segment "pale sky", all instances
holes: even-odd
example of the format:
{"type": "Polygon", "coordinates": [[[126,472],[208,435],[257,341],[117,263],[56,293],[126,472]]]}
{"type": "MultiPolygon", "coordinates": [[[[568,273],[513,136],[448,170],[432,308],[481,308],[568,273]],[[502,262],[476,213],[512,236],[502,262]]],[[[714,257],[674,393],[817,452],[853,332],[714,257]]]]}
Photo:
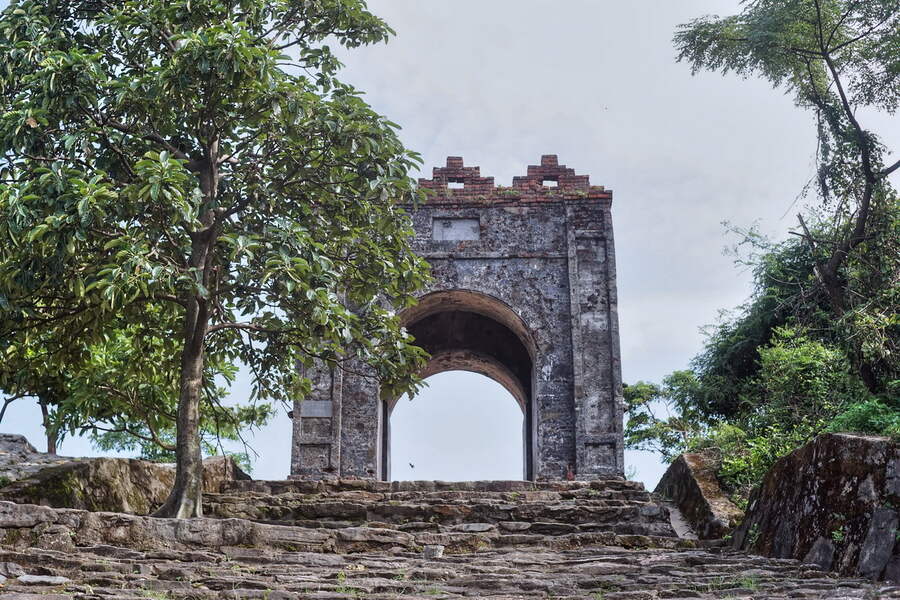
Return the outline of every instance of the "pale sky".
{"type": "MultiPolygon", "coordinates": [[[[370,0],[369,7],[398,31],[391,43],[341,53],[347,66],[343,78],[366,92],[373,107],[404,127],[401,136],[408,147],[423,154],[426,175],[449,155],[459,155],[504,186],[547,153],[614,192],[613,217],[616,239],[623,376],[626,382],[660,379],[669,372],[685,367],[702,346],[701,326],[715,321],[719,310],[738,306],[750,293],[750,276],[722,252],[737,239],[726,234],[723,220],[743,228],[756,224],[762,232],[780,240],[794,227],[798,193],[813,174],[814,117],[794,107],[790,97],[761,81],[707,73],[692,77],[688,66],[676,63],[671,38],[677,25],[707,13],[731,14],[739,10],[737,0],[663,0],[628,2],[609,0],[370,0]]],[[[519,478],[521,471],[521,410],[500,385],[474,374],[448,373],[430,377],[431,387],[411,402],[401,401],[392,420],[394,479],[450,479],[519,478]]],[[[259,455],[253,473],[255,478],[284,478],[290,469],[290,423],[283,411],[268,427],[248,437],[259,455]]],[[[0,430],[26,434],[36,446],[44,447],[36,405],[15,405],[0,430]]],[[[625,461],[652,490],[664,468],[655,456],[628,451],[625,461]]],[[[900,147],[900,128],[885,115],[864,115],[863,125],[876,130],[892,149],[900,147]]],[[[63,455],[93,454],[86,440],[68,439],[60,446],[63,455]]],[[[233,396],[245,395],[245,386],[237,385],[233,396]]]]}

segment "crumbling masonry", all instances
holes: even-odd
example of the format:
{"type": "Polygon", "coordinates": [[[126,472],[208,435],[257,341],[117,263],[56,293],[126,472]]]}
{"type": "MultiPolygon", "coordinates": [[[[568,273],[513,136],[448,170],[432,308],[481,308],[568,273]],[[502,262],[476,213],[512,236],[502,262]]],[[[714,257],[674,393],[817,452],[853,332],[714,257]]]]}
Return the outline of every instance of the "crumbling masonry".
{"type": "MultiPolygon", "coordinates": [[[[479,167],[465,167],[461,157],[448,157],[446,167],[433,169],[433,179],[420,179],[420,185],[434,192],[426,205],[410,211],[416,235],[414,247],[431,265],[435,281],[416,305],[401,315],[406,326],[431,357],[421,376],[452,370],[466,370],[484,374],[503,385],[524,410],[524,478],[541,480],[588,479],[623,474],[622,406],[614,251],[610,191],[589,184],[589,178],[559,164],[555,155],[542,156],[540,166],[529,166],[526,176],[514,178],[512,187],[495,187],[493,177],[481,177],[479,167]]],[[[390,479],[389,417],[397,398],[381,396],[378,382],[336,370],[322,369],[308,374],[313,382],[313,394],[295,405],[291,477],[304,479],[363,478],[390,479]]]]}

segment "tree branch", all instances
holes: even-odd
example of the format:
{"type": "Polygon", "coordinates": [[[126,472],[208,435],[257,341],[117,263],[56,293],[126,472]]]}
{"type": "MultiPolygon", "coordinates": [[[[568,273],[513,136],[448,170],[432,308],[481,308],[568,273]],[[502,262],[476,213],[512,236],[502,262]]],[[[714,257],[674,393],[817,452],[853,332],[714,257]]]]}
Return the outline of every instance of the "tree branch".
{"type": "Polygon", "coordinates": [[[27,393],[23,393],[14,395],[5,399],[3,405],[1,410],[0,408],[0,422],[2,422],[6,411],[9,405],[16,400],[21,399],[27,397],[33,396],[33,394],[27,393]]]}
{"type": "Polygon", "coordinates": [[[138,132],[124,124],[114,119],[107,118],[101,123],[110,126],[118,131],[132,135],[138,136],[145,140],[157,143],[177,158],[183,160],[190,162],[191,158],[185,153],[173,145],[160,135],[154,132],[144,133],[138,132]]]}
{"type": "Polygon", "coordinates": [[[900,159],[890,166],[883,169],[878,173],[878,177],[885,177],[889,175],[895,171],[900,167],[900,159]]]}

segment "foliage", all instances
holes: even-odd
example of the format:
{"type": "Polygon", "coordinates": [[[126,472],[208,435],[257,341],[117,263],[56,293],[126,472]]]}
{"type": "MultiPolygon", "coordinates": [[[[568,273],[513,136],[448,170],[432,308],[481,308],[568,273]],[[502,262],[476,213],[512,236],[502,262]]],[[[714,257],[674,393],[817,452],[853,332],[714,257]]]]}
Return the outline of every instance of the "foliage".
{"type": "MultiPolygon", "coordinates": [[[[157,331],[169,329],[148,310],[143,321],[127,324],[112,330],[101,340],[67,355],[64,360],[55,360],[50,349],[65,346],[43,335],[25,343],[6,345],[2,389],[7,391],[6,405],[21,398],[34,398],[47,407],[45,427],[50,448],[70,434],[89,434],[97,449],[133,452],[145,459],[174,462],[174,440],[178,393],[178,339],[160,338],[157,331]]],[[[201,417],[201,435],[205,454],[222,452],[222,440],[239,441],[243,431],[264,425],[272,413],[272,405],[256,401],[245,405],[224,406],[223,402],[236,372],[236,366],[216,356],[209,356],[206,365],[204,396],[205,409],[201,417]],[[224,385],[213,385],[218,374],[224,385]]],[[[245,451],[240,458],[246,462],[250,459],[245,451]]]]}
{"type": "MultiPolygon", "coordinates": [[[[61,430],[73,433],[89,433],[97,449],[135,452],[141,457],[149,460],[173,462],[175,458],[175,430],[178,394],[178,346],[176,338],[161,339],[153,335],[159,323],[132,323],[122,329],[114,330],[105,343],[93,345],[86,354],[87,358],[69,378],[67,394],[60,402],[56,414],[56,422],[61,430]]],[[[203,450],[206,455],[224,453],[222,440],[240,441],[244,431],[264,426],[273,412],[269,403],[255,402],[242,405],[226,406],[223,402],[237,373],[235,365],[213,355],[207,357],[204,378],[203,409],[200,416],[200,433],[203,450]]],[[[248,468],[249,456],[245,452],[234,455],[248,468]]]]}
{"type": "MultiPolygon", "coordinates": [[[[793,94],[797,106],[814,112],[818,140],[816,189],[818,203],[810,224],[798,214],[800,231],[796,233],[808,250],[809,281],[797,281],[812,289],[805,308],[827,306],[832,317],[853,330],[839,334],[843,341],[854,346],[847,353],[871,392],[885,391],[887,383],[898,376],[896,351],[891,365],[884,364],[892,349],[896,350],[897,325],[895,318],[900,265],[900,239],[898,227],[898,197],[887,178],[900,167],[900,161],[884,165],[887,150],[861,122],[866,108],[894,113],[900,103],[900,0],[755,0],[744,3],[741,13],[728,17],[702,17],[680,27],[675,37],[680,59],[690,63],[695,72],[704,69],[748,76],[758,75],[793,94]]],[[[763,307],[759,318],[778,320],[781,306],[763,307]]]]}
{"type": "Polygon", "coordinates": [[[870,398],[869,394],[862,382],[853,372],[847,359],[839,350],[812,339],[794,329],[776,328],[768,345],[758,349],[760,369],[745,389],[743,399],[744,409],[736,419],[719,424],[702,444],[719,448],[722,457],[719,475],[724,486],[742,506],[753,486],[759,482],[776,460],[828,429],[834,418],[844,410],[870,398]]]}
{"type": "Polygon", "coordinates": [[[129,0],[122,2],[17,0],[0,16],[0,239],[0,338],[24,345],[40,334],[74,349],[104,342],[112,332],[143,321],[150,312],[165,326],[154,337],[177,342],[177,484],[161,514],[184,516],[200,515],[200,414],[211,380],[240,362],[252,369],[254,399],[287,402],[308,389],[296,366],[319,360],[369,374],[398,389],[416,387],[415,371],[423,358],[392,310],[407,306],[426,277],[425,265],[408,246],[411,233],[402,205],[416,202],[421,196],[408,172],[419,160],[403,148],[392,123],[370,109],[356,90],[335,78],[340,65],[324,40],[352,47],[385,40],[392,31],[359,0],[129,0]]]}
{"type": "Polygon", "coordinates": [[[867,108],[893,113],[900,103],[900,0],[753,0],[743,3],[741,13],[727,17],[702,17],[680,27],[674,38],[680,57],[695,69],[762,77],[793,95],[798,106],[815,113],[818,142],[816,178],[804,192],[816,191],[816,200],[798,218],[796,237],[774,245],[753,231],[742,232],[742,245],[752,251],[743,261],[753,269],[754,294],[736,313],[708,330],[704,349],[692,362],[690,372],[678,372],[682,386],[644,386],[654,393],[641,395],[674,409],[666,420],[648,419],[641,403],[629,403],[628,442],[634,447],[658,445],[668,459],[678,451],[716,448],[720,456],[719,477],[740,504],[776,459],[822,432],[843,430],[896,436],[900,388],[900,199],[887,178],[900,167],[900,161],[885,165],[888,149],[860,121],[867,108]]]}
{"type": "Polygon", "coordinates": [[[870,398],[864,401],[852,404],[834,418],[829,425],[828,430],[836,432],[854,432],[879,435],[888,435],[895,439],[900,439],[900,396],[895,396],[893,401],[875,398],[870,398]]]}
{"type": "Polygon", "coordinates": [[[713,450],[720,456],[718,477],[737,504],[744,505],[750,491],[777,459],[824,431],[850,431],[894,436],[900,408],[894,377],[897,369],[895,314],[870,327],[878,332],[873,345],[884,358],[880,372],[887,375],[882,394],[871,394],[850,355],[858,350],[865,330],[857,324],[861,318],[880,319],[879,315],[891,315],[891,299],[897,290],[875,286],[867,289],[867,302],[835,320],[822,290],[816,284],[809,247],[798,238],[774,245],[751,232],[745,232],[743,240],[753,251],[741,261],[753,269],[755,294],[734,316],[707,330],[705,349],[692,361],[692,371],[680,371],[665,379],[662,387],[644,383],[633,393],[626,387],[627,413],[626,440],[630,447],[660,450],[667,461],[681,452],[713,450]],[[633,397],[651,400],[668,411],[668,419],[652,420],[633,397]]]}
{"type": "MultiPolygon", "coordinates": [[[[844,352],[832,344],[812,337],[809,330],[797,327],[773,326],[764,344],[754,346],[756,357],[754,368],[742,377],[732,379],[735,397],[730,401],[733,408],[726,418],[713,411],[701,400],[723,392],[725,378],[704,372],[680,371],[666,378],[662,386],[645,383],[626,387],[626,442],[630,448],[657,450],[667,462],[682,452],[715,451],[719,458],[719,479],[738,505],[744,505],[750,492],[777,459],[825,431],[841,431],[896,436],[900,430],[900,401],[896,395],[888,394],[878,397],[869,392],[844,352]],[[664,409],[665,419],[654,416],[664,409]]],[[[737,321],[725,323],[730,340],[751,344],[754,340],[742,340],[732,332],[753,330],[750,323],[737,321]]],[[[717,358],[727,363],[728,355],[722,352],[722,334],[709,339],[704,357],[720,353],[717,358]]]]}
{"type": "Polygon", "coordinates": [[[694,445],[707,434],[706,420],[693,402],[691,392],[697,384],[694,374],[689,371],[674,372],[665,379],[662,386],[656,384],[644,382],[624,386],[625,411],[627,416],[625,431],[625,443],[631,449],[659,452],[667,463],[694,445]]]}
{"type": "Polygon", "coordinates": [[[821,294],[817,293],[813,278],[813,264],[808,247],[794,239],[781,244],[773,244],[752,231],[736,231],[743,238],[739,246],[749,248],[747,256],[738,255],[741,262],[752,270],[755,286],[753,297],[730,317],[705,330],[707,338],[703,351],[693,359],[691,366],[700,381],[694,390],[693,399],[703,412],[712,415],[730,417],[741,410],[741,397],[746,394],[744,389],[757,375],[760,367],[759,349],[767,344],[775,329],[784,326],[802,316],[805,326],[820,329],[827,320],[827,311],[821,294]]]}
{"type": "Polygon", "coordinates": [[[858,377],[853,374],[846,358],[839,350],[809,338],[793,329],[781,328],[775,330],[769,345],[759,349],[760,361],[760,370],[754,382],[756,389],[754,395],[766,400],[753,414],[753,418],[765,426],[789,423],[802,424],[817,432],[845,406],[868,398],[868,392],[858,377]]]}
{"type": "MultiPolygon", "coordinates": [[[[56,454],[57,445],[65,434],[55,422],[56,405],[66,394],[66,379],[49,351],[53,346],[48,335],[40,335],[31,338],[31,343],[13,343],[9,340],[0,339],[0,385],[0,392],[5,394],[0,414],[1,423],[11,403],[26,399],[35,399],[42,414],[42,424],[45,433],[48,453],[56,454]]],[[[69,352],[64,359],[70,365],[81,359],[78,352],[69,352]]]]}

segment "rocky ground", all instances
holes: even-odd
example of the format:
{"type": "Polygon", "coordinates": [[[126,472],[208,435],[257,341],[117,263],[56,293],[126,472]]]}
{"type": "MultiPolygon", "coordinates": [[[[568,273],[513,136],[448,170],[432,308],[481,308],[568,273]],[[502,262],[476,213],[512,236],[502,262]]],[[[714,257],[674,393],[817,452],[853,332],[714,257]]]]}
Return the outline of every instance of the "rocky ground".
{"type": "Polygon", "coordinates": [[[183,521],[0,502],[0,572],[5,578],[0,594],[3,599],[172,599],[239,598],[268,600],[312,598],[576,598],[613,600],[655,598],[900,598],[900,587],[838,577],[797,561],[759,558],[730,550],[721,542],[700,542],[677,537],[668,522],[668,510],[655,504],[639,483],[612,481],[583,483],[482,482],[459,484],[428,482],[385,483],[356,481],[327,483],[287,482],[235,482],[207,497],[206,511],[212,518],[183,521]]]}
{"type": "Polygon", "coordinates": [[[140,599],[242,598],[268,600],[303,598],[514,598],[576,598],[614,600],[656,598],[900,598],[900,588],[875,587],[862,580],[840,580],[792,561],[763,559],[717,549],[698,550],[632,549],[590,544],[574,550],[554,551],[537,546],[504,548],[425,559],[421,553],[402,550],[340,554],[277,551],[268,549],[233,547],[204,551],[136,551],[119,546],[98,545],[79,548],[78,553],[29,549],[0,551],[4,570],[11,578],[21,573],[30,574],[7,580],[0,595],[11,600],[79,598],[140,599]]]}

